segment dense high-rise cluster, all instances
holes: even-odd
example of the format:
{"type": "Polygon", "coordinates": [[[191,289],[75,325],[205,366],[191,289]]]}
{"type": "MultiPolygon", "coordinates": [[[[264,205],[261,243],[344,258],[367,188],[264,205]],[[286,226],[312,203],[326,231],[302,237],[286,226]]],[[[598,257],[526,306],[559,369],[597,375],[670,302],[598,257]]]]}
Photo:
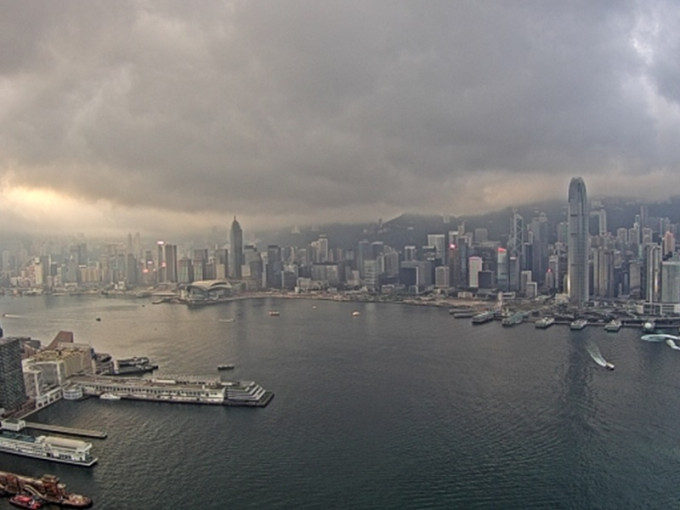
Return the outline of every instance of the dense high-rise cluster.
{"type": "MultiPolygon", "coordinates": [[[[235,216],[226,237],[206,246],[186,245],[158,241],[152,249],[145,249],[139,234],[128,236],[127,243],[106,243],[92,246],[82,240],[67,246],[39,245],[37,254],[22,246],[2,251],[2,285],[14,292],[48,292],[81,288],[121,290],[159,286],[168,290],[192,288],[194,282],[223,280],[222,289],[247,290],[269,289],[300,292],[357,290],[384,295],[415,295],[432,292],[468,297],[494,296],[499,292],[530,298],[540,295],[563,294],[574,307],[580,307],[592,300],[640,300],[652,311],[673,311],[680,302],[680,261],[675,244],[678,226],[668,218],[652,217],[644,204],[628,224],[618,224],[615,232],[609,232],[607,210],[600,201],[589,203],[583,178],[573,178],[569,185],[566,215],[556,218],[543,211],[511,211],[505,229],[490,229],[470,221],[452,225],[447,218],[427,230],[381,223],[365,232],[355,243],[342,245],[327,234],[316,234],[290,245],[267,244],[263,247],[244,243],[244,233],[235,216]],[[398,237],[399,229],[409,235],[398,237]]],[[[299,229],[289,239],[303,239],[299,229]]]]}

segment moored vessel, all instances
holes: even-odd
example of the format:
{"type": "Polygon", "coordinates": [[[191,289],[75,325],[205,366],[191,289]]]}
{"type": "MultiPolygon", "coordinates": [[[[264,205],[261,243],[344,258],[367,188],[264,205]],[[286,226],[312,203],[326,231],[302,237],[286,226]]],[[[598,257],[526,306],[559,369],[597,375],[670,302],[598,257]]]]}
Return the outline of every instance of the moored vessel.
{"type": "Polygon", "coordinates": [[[38,510],[43,506],[42,502],[34,498],[34,497],[23,494],[18,494],[10,498],[9,503],[20,508],[23,508],[31,510],[38,510]]]}
{"type": "Polygon", "coordinates": [[[546,329],[553,325],[555,323],[555,319],[552,317],[542,317],[535,322],[535,328],[540,329],[546,329]]]}
{"type": "Polygon", "coordinates": [[[621,329],[622,325],[621,321],[617,319],[613,319],[607,323],[604,327],[605,331],[610,332],[617,332],[621,329]]]}
{"type": "Polygon", "coordinates": [[[517,312],[503,318],[501,322],[504,327],[509,327],[514,326],[523,322],[525,317],[524,313],[520,312],[517,312]]]}
{"type": "Polygon", "coordinates": [[[654,321],[653,320],[649,320],[645,322],[644,322],[642,326],[642,330],[647,333],[652,333],[656,330],[656,325],[654,321]]]}
{"type": "Polygon", "coordinates": [[[107,392],[100,394],[99,397],[102,400],[121,400],[121,397],[113,393],[107,392]]]}
{"type": "Polygon", "coordinates": [[[92,499],[83,495],[71,493],[66,490],[65,484],[61,483],[57,476],[45,474],[40,479],[16,474],[8,472],[0,471],[0,488],[4,493],[12,495],[23,495],[35,498],[51,505],[57,505],[70,508],[86,508],[92,506],[92,499]]]}
{"type": "Polygon", "coordinates": [[[490,321],[494,320],[496,314],[492,311],[488,310],[477,314],[472,317],[472,324],[483,324],[490,321]]]}
{"type": "Polygon", "coordinates": [[[585,319],[575,319],[577,320],[573,320],[570,324],[570,329],[573,330],[580,330],[584,329],[587,325],[589,320],[585,319]]]}
{"type": "Polygon", "coordinates": [[[78,440],[52,436],[31,436],[14,432],[0,430],[0,452],[8,453],[28,457],[87,467],[93,466],[99,460],[91,454],[91,443],[78,440]]]}

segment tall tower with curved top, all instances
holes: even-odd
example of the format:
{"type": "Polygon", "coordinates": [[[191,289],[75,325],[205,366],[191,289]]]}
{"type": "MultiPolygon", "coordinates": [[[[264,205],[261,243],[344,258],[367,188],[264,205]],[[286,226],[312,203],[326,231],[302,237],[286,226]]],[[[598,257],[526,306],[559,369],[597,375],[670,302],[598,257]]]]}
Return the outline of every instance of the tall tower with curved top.
{"type": "Polygon", "coordinates": [[[235,216],[231,226],[229,262],[229,277],[236,279],[242,279],[243,250],[243,232],[235,216]]]}
{"type": "Polygon", "coordinates": [[[588,229],[589,215],[585,183],[582,178],[576,177],[571,180],[569,188],[568,201],[568,292],[570,304],[577,306],[583,306],[589,299],[589,285],[588,256],[589,234],[588,229]]]}

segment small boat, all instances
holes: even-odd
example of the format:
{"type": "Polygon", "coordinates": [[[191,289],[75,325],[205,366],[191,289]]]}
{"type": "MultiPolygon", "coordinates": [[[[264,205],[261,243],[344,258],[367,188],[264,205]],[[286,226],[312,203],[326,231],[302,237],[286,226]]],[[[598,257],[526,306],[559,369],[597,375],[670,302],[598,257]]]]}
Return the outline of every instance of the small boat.
{"type": "Polygon", "coordinates": [[[24,494],[18,494],[10,498],[9,502],[13,505],[22,508],[33,510],[39,509],[43,506],[42,502],[36,499],[32,496],[24,494]]]}
{"type": "Polygon", "coordinates": [[[587,325],[589,320],[585,319],[576,319],[570,323],[570,329],[573,330],[580,330],[584,329],[587,325]]]}
{"type": "Polygon", "coordinates": [[[280,312],[275,310],[270,310],[268,313],[269,316],[272,317],[279,316],[280,314],[280,312]]]}
{"type": "Polygon", "coordinates": [[[353,311],[352,313],[352,317],[356,317],[360,316],[360,312],[358,311],[353,311]]]}
{"type": "Polygon", "coordinates": [[[651,320],[649,320],[644,323],[642,327],[642,330],[647,333],[652,333],[655,331],[656,327],[655,322],[651,320]]]}
{"type": "Polygon", "coordinates": [[[459,319],[466,318],[472,318],[476,313],[475,311],[471,309],[466,309],[468,310],[450,310],[449,313],[451,315],[455,318],[459,319]]]}
{"type": "Polygon", "coordinates": [[[232,364],[219,364],[217,367],[218,370],[227,370],[234,369],[236,365],[232,364]]]}
{"type": "Polygon", "coordinates": [[[99,398],[103,400],[121,400],[121,397],[113,393],[105,392],[107,393],[104,393],[100,394],[99,398]]]}
{"type": "Polygon", "coordinates": [[[606,362],[605,367],[608,370],[612,370],[612,372],[615,368],[614,364],[610,363],[611,362],[606,362]]]}

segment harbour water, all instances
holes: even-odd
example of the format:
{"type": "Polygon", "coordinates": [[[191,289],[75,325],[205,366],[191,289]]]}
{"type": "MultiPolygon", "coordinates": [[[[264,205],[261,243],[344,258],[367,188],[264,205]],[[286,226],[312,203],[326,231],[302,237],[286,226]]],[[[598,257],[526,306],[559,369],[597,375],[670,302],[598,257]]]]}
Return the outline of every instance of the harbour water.
{"type": "MultiPolygon", "coordinates": [[[[48,297],[0,298],[1,323],[7,336],[30,336],[48,343],[59,330],[74,331],[75,339],[118,357],[147,356],[159,364],[161,374],[217,374],[217,364],[233,363],[236,368],[221,375],[230,379],[253,379],[277,395],[265,409],[237,408],[91,399],[80,402],[60,402],[30,419],[108,432],[107,440],[91,440],[100,463],[88,469],[0,454],[0,469],[30,475],[57,474],[73,492],[87,494],[101,509],[138,509],[201,508],[206,509],[541,508],[608,509],[677,507],[680,469],[680,353],[663,343],[641,342],[639,331],[625,328],[615,335],[598,326],[571,332],[566,325],[539,330],[527,323],[505,329],[497,322],[474,326],[469,319],[453,319],[445,309],[399,305],[356,304],[321,301],[260,299],[196,309],[175,305],[151,305],[149,301],[80,297],[56,296],[48,297]],[[617,366],[610,372],[592,358],[592,351],[617,366]]],[[[11,508],[6,499],[0,499],[0,508],[11,508]]]]}

